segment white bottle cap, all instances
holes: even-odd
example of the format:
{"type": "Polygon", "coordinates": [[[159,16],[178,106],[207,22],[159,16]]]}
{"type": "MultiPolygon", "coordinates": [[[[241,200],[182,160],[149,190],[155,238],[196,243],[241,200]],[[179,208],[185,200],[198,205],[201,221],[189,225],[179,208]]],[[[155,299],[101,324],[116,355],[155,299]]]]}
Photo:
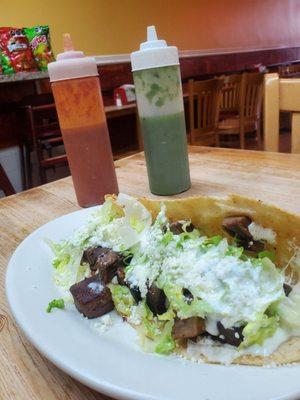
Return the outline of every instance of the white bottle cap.
{"type": "Polygon", "coordinates": [[[147,26],[147,41],[140,44],[140,50],[132,53],[131,58],[132,71],[136,71],[146,69],[168,66],[179,65],[179,59],[177,47],[173,46],[167,46],[166,40],[159,40],[157,37],[155,26],[147,26]]]}
{"type": "Polygon", "coordinates": [[[69,34],[64,34],[63,38],[64,52],[57,55],[57,61],[52,62],[48,64],[48,70],[51,82],[73,79],[94,76],[99,76],[98,72],[97,65],[95,58],[91,57],[85,57],[83,52],[74,50],[71,38],[69,34]]]}

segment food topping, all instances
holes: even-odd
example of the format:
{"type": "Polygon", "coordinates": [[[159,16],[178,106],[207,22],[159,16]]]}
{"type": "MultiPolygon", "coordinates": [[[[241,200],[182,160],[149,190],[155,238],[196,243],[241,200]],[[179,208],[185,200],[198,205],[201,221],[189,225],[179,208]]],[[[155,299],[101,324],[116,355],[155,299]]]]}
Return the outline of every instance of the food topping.
{"type": "Polygon", "coordinates": [[[241,246],[248,250],[259,252],[264,249],[264,244],[255,239],[249,231],[249,227],[252,221],[248,216],[234,216],[232,217],[226,217],[223,221],[222,225],[223,229],[233,237],[235,237],[241,246]]]}
{"type": "Polygon", "coordinates": [[[205,332],[205,324],[203,319],[199,317],[190,317],[192,318],[183,319],[179,319],[175,320],[172,331],[172,335],[175,340],[181,339],[185,339],[194,338],[201,334],[205,332]]]}
{"type": "Polygon", "coordinates": [[[89,319],[98,317],[103,315],[114,309],[114,305],[109,287],[106,287],[100,279],[98,274],[77,283],[76,283],[70,287],[70,291],[73,297],[75,305],[79,312],[89,319]]]}
{"type": "Polygon", "coordinates": [[[146,301],[148,306],[153,313],[155,315],[159,315],[164,313],[167,311],[166,306],[166,296],[163,290],[158,288],[155,284],[152,284],[149,289],[146,296],[146,301]]]}

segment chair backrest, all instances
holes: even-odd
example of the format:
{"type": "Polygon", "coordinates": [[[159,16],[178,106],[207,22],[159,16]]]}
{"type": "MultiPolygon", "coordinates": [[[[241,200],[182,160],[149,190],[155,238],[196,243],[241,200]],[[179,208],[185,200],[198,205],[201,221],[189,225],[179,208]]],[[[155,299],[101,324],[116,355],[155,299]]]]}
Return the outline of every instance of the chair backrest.
{"type": "Polygon", "coordinates": [[[273,73],[265,75],[265,85],[264,108],[264,147],[266,151],[279,151],[279,115],[280,111],[288,111],[292,112],[292,122],[291,149],[292,153],[296,153],[300,154],[300,79],[295,78],[281,79],[277,73],[273,73]]]}
{"type": "MultiPolygon", "coordinates": [[[[189,96],[189,117],[191,136],[191,144],[195,143],[200,140],[205,138],[209,134],[213,135],[215,134],[219,116],[219,111],[220,95],[223,82],[219,79],[210,79],[212,80],[200,81],[189,80],[188,84],[189,96]]],[[[215,138],[212,138],[212,144],[214,144],[215,138]]]]}
{"type": "Polygon", "coordinates": [[[242,74],[234,74],[232,75],[224,76],[220,102],[220,113],[237,113],[239,110],[239,105],[240,93],[242,78],[242,74]]]}
{"type": "Polygon", "coordinates": [[[281,66],[278,68],[278,72],[281,77],[287,76],[285,77],[287,77],[290,75],[300,73],[300,64],[298,63],[294,63],[296,64],[291,64],[283,66],[281,66]]]}
{"type": "Polygon", "coordinates": [[[263,94],[263,90],[264,74],[260,73],[243,73],[241,89],[240,94],[240,108],[239,115],[240,113],[241,122],[251,120],[257,120],[260,118],[262,103],[263,94]]]}

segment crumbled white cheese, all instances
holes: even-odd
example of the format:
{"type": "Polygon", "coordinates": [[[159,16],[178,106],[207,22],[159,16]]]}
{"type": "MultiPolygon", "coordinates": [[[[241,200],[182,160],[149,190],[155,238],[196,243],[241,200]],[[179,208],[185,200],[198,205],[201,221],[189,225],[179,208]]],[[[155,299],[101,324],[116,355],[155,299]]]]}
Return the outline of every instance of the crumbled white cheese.
{"type": "Polygon", "coordinates": [[[100,282],[92,282],[94,281],[90,282],[87,286],[90,290],[96,294],[100,294],[104,289],[104,285],[100,282]]]}
{"type": "Polygon", "coordinates": [[[106,314],[98,319],[97,321],[92,323],[92,327],[97,333],[102,334],[106,332],[113,324],[113,320],[111,316],[108,314],[106,314]]]}
{"type": "Polygon", "coordinates": [[[273,245],[277,244],[276,243],[276,232],[269,228],[265,228],[259,224],[252,222],[248,227],[248,229],[255,241],[264,240],[273,245]]]}
{"type": "Polygon", "coordinates": [[[141,323],[141,319],[140,308],[137,306],[132,306],[130,312],[130,317],[127,318],[127,321],[132,324],[135,325],[139,325],[141,323]]]}

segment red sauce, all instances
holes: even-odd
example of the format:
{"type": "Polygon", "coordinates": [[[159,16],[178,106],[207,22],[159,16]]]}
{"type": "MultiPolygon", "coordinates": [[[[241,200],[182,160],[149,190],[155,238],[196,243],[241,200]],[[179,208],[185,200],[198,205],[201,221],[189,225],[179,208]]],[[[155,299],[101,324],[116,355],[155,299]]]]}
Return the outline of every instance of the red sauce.
{"type": "Polygon", "coordinates": [[[98,77],[85,78],[54,82],[52,86],[54,96],[64,143],[71,172],[78,203],[81,207],[86,207],[103,203],[105,194],[118,194],[118,186],[114,166],[111,148],[104,109],[101,95],[99,79],[98,77]]]}

